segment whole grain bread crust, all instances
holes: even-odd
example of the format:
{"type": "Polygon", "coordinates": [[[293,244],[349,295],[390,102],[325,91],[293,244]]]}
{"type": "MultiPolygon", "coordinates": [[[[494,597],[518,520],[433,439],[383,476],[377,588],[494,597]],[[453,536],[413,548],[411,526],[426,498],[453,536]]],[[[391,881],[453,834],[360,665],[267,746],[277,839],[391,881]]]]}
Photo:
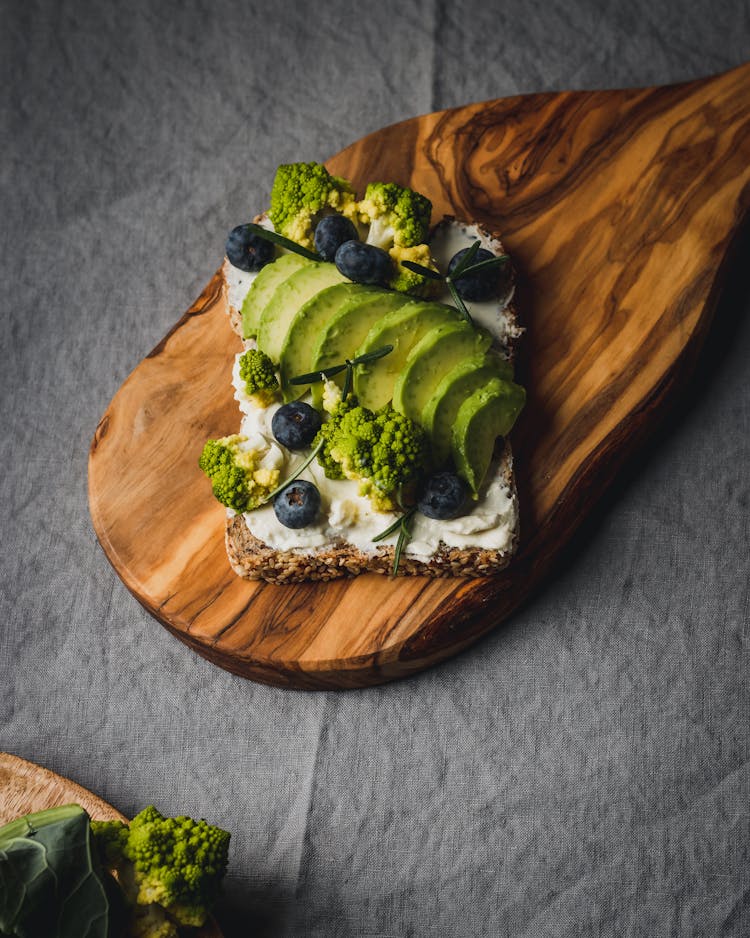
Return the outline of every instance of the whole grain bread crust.
{"type": "MultiPolygon", "coordinates": [[[[230,565],[238,576],[251,580],[262,580],[279,584],[307,581],[324,581],[347,576],[356,576],[366,572],[388,575],[392,572],[395,547],[379,545],[374,552],[364,552],[348,541],[338,540],[323,548],[278,550],[254,536],[241,513],[227,518],[225,540],[230,565]]],[[[441,577],[484,577],[496,574],[508,566],[517,548],[519,536],[518,510],[509,548],[503,551],[478,547],[462,548],[450,547],[441,540],[434,555],[427,562],[402,554],[397,575],[441,577]]],[[[510,442],[504,441],[502,451],[496,456],[496,469],[510,490],[517,510],[517,495],[510,442]]],[[[511,297],[504,311],[509,323],[506,350],[512,360],[514,341],[521,333],[516,310],[511,297]]],[[[497,235],[478,225],[472,225],[480,230],[486,246],[496,254],[504,253],[502,243],[497,235]]],[[[227,310],[233,330],[242,338],[242,313],[227,302],[227,310]]],[[[227,277],[229,261],[225,259],[222,269],[225,296],[227,292],[227,277]]],[[[468,224],[447,215],[442,224],[468,224]]],[[[261,224],[266,215],[259,215],[254,220],[261,224]]]]}

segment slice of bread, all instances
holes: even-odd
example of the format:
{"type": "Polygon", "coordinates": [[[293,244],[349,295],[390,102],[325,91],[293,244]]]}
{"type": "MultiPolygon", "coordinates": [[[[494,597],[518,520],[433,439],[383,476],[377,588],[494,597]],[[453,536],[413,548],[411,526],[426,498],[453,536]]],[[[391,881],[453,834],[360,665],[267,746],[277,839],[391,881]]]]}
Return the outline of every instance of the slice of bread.
{"type": "MultiPolygon", "coordinates": [[[[371,572],[389,575],[393,567],[395,546],[372,543],[372,549],[363,549],[338,536],[323,546],[285,549],[276,548],[258,538],[252,531],[252,512],[242,515],[228,512],[226,528],[226,546],[230,564],[235,572],[242,578],[280,583],[331,579],[371,572]]],[[[407,544],[398,564],[398,575],[422,575],[434,577],[482,577],[497,573],[508,565],[517,548],[519,532],[519,515],[511,446],[507,440],[500,440],[483,491],[490,485],[502,491],[507,503],[504,519],[506,537],[502,547],[471,546],[466,537],[447,539],[460,541],[460,546],[451,546],[441,539],[431,555],[411,553],[407,544]]],[[[513,285],[511,276],[506,295],[496,301],[497,317],[493,325],[496,347],[512,361],[516,339],[522,334],[513,300],[513,285]]],[[[462,222],[452,217],[447,217],[433,229],[432,238],[437,245],[443,237],[447,246],[452,235],[480,239],[483,246],[497,255],[505,253],[500,238],[477,225],[462,222]]],[[[228,316],[235,332],[242,338],[241,303],[247,288],[241,273],[225,259],[222,269],[228,316]]],[[[264,216],[259,216],[256,221],[263,223],[264,216]]]]}

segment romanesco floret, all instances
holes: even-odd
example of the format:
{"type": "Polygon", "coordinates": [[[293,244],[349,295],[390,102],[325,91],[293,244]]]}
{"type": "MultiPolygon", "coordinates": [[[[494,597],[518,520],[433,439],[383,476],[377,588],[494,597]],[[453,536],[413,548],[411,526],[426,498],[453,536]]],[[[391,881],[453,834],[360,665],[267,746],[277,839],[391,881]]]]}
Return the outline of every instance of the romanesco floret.
{"type": "Polygon", "coordinates": [[[279,384],[274,364],[268,355],[257,349],[249,349],[241,355],[239,362],[239,372],[241,380],[245,383],[246,394],[261,407],[265,407],[271,404],[278,396],[279,384]]]}
{"type": "Polygon", "coordinates": [[[357,218],[357,204],[354,192],[347,180],[330,175],[322,164],[301,162],[280,165],[277,170],[271,194],[269,215],[276,231],[286,237],[312,250],[314,246],[313,234],[316,222],[325,214],[340,213],[353,220],[357,218]]]}
{"type": "MultiPolygon", "coordinates": [[[[103,854],[104,862],[116,871],[126,897],[133,906],[159,906],[176,924],[199,927],[204,924],[218,895],[220,883],[226,869],[230,834],[201,820],[196,821],[188,817],[165,818],[152,806],[143,810],[127,825],[116,822],[93,822],[92,829],[103,854]]],[[[152,922],[154,929],[166,927],[154,911],[152,922]]],[[[172,938],[169,931],[156,931],[152,934],[172,938]]],[[[144,929],[149,919],[143,918],[144,929]]],[[[153,932],[143,931],[150,936],[153,932]]]]}
{"type": "Polygon", "coordinates": [[[199,459],[199,467],[211,479],[214,496],[224,505],[238,512],[245,512],[258,507],[279,483],[279,469],[261,465],[266,452],[253,447],[245,436],[237,434],[228,437],[207,441],[199,459]]]}
{"type": "Polygon", "coordinates": [[[332,442],[336,439],[340,423],[349,411],[356,406],[356,401],[353,397],[349,397],[345,400],[341,400],[332,410],[329,419],[323,423],[313,442],[313,448],[322,442],[322,446],[317,457],[319,463],[322,467],[327,478],[337,480],[343,479],[344,475],[339,462],[334,459],[331,453],[332,442]]]}
{"type": "Polygon", "coordinates": [[[370,226],[366,242],[388,251],[392,246],[411,247],[426,241],[430,220],[432,206],[429,199],[419,193],[393,183],[372,183],[367,186],[364,198],[358,203],[359,221],[370,226]]]}
{"type": "Polygon", "coordinates": [[[388,405],[377,413],[375,418],[377,441],[373,448],[371,471],[369,476],[375,485],[381,492],[390,493],[414,479],[426,466],[428,458],[428,448],[426,432],[422,428],[408,417],[394,410],[392,406],[388,405]]]}
{"type": "Polygon", "coordinates": [[[348,478],[362,481],[360,492],[369,496],[378,510],[391,510],[396,507],[393,497],[399,488],[415,479],[426,467],[428,456],[427,439],[424,430],[409,418],[395,411],[390,405],[377,412],[346,401],[338,408],[321,430],[325,443],[318,457],[327,477],[335,479],[348,478]]]}
{"type": "Polygon", "coordinates": [[[331,439],[330,452],[331,459],[338,465],[344,478],[360,480],[370,475],[373,448],[377,442],[377,431],[373,412],[361,406],[354,406],[339,420],[337,431],[331,439]]]}
{"type": "Polygon", "coordinates": [[[438,273],[438,267],[431,255],[429,244],[420,244],[410,247],[394,246],[388,252],[395,263],[396,269],[394,277],[388,282],[387,286],[395,290],[417,296],[429,296],[438,292],[441,286],[440,281],[436,281],[402,266],[401,261],[406,260],[434,270],[438,273]]]}

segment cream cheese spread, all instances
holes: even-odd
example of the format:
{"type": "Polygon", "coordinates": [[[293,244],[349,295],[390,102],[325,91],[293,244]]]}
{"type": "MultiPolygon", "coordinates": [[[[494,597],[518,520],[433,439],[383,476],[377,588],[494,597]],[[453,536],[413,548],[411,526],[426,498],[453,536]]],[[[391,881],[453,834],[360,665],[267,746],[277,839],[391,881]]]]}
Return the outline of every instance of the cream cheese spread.
{"type": "MultiPolygon", "coordinates": [[[[375,553],[380,545],[396,545],[398,533],[374,544],[375,537],[397,520],[396,513],[376,511],[368,497],[360,495],[358,481],[328,479],[315,459],[299,476],[317,485],[321,498],[321,507],[317,522],[300,529],[292,529],[280,524],[271,503],[244,514],[244,518],[253,535],[273,549],[305,552],[346,542],[364,553],[375,553]]],[[[494,461],[491,466],[485,483],[472,507],[463,516],[450,520],[433,520],[419,513],[413,516],[410,539],[404,550],[406,556],[426,563],[436,554],[441,541],[449,548],[482,548],[502,552],[510,549],[517,524],[517,501],[494,461]]],[[[280,403],[260,408],[246,393],[239,372],[241,352],[236,355],[232,371],[232,381],[242,417],[240,433],[248,437],[250,445],[264,452],[262,463],[263,467],[280,469],[282,479],[292,474],[309,453],[292,453],[276,441],[271,430],[271,420],[280,403]]],[[[496,244],[478,226],[438,225],[430,242],[433,254],[442,271],[457,251],[479,239],[484,247],[496,250],[496,244]]],[[[502,298],[482,303],[467,303],[472,318],[491,333],[503,347],[517,332],[506,312],[512,297],[512,286],[502,298]]],[[[224,268],[230,304],[240,310],[255,273],[247,273],[227,263],[224,268]]],[[[254,340],[245,340],[245,349],[255,347],[254,340]]]]}
{"type": "Polygon", "coordinates": [[[243,303],[252,282],[257,275],[257,272],[247,272],[235,267],[227,261],[224,266],[224,270],[227,283],[227,298],[230,305],[239,311],[241,311],[243,303]]]}
{"type": "MultiPolygon", "coordinates": [[[[300,476],[316,485],[321,495],[321,509],[316,523],[297,530],[286,527],[279,522],[271,504],[244,514],[245,521],[255,536],[277,550],[306,550],[328,546],[337,541],[345,541],[366,553],[375,553],[378,547],[372,539],[398,519],[395,513],[376,511],[368,497],[359,494],[359,482],[328,479],[316,460],[300,476]]],[[[406,548],[406,555],[424,561],[435,555],[441,540],[449,547],[463,548],[476,547],[502,551],[510,547],[517,522],[517,506],[511,490],[494,465],[490,468],[487,481],[469,512],[456,519],[437,521],[418,514],[414,516],[411,538],[406,548]]],[[[237,353],[232,375],[236,398],[242,413],[240,433],[248,437],[254,448],[264,451],[262,466],[282,469],[282,476],[289,476],[303,462],[306,455],[293,453],[275,442],[271,429],[272,416],[281,404],[273,404],[265,408],[259,407],[245,394],[239,374],[239,360],[242,353],[237,353]]],[[[385,545],[396,545],[397,533],[379,543],[385,545]]]]}

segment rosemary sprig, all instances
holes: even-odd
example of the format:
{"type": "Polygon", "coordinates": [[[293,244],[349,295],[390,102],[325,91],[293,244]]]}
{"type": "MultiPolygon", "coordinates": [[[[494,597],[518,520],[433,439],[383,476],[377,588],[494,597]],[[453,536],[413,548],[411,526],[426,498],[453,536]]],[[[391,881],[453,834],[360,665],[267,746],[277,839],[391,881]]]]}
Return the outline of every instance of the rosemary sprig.
{"type": "Polygon", "coordinates": [[[450,279],[457,279],[469,269],[481,246],[480,240],[476,240],[469,248],[467,252],[449,275],[450,279]]]}
{"type": "Polygon", "coordinates": [[[508,255],[501,255],[473,264],[482,243],[476,239],[456,266],[453,271],[444,275],[432,269],[414,262],[404,260],[400,263],[408,269],[432,280],[439,280],[445,282],[451,294],[454,304],[465,320],[473,325],[473,321],[465,303],[459,294],[455,284],[459,279],[499,265],[508,260],[508,255]]]}
{"type": "MultiPolygon", "coordinates": [[[[467,276],[492,267],[498,266],[509,260],[509,255],[505,254],[487,259],[476,264],[474,264],[464,270],[461,276],[467,276]]],[[[457,279],[454,271],[450,278],[454,280],[457,279]]]]}
{"type": "Polygon", "coordinates": [[[407,510],[381,533],[372,539],[373,542],[378,542],[386,538],[398,530],[399,534],[395,547],[394,554],[394,561],[392,569],[392,574],[394,577],[397,573],[403,551],[411,536],[411,525],[413,517],[417,510],[417,506],[413,506],[407,510]]]}
{"type": "MultiPolygon", "coordinates": [[[[478,262],[469,266],[464,266],[465,257],[451,273],[444,276],[431,268],[426,267],[415,262],[405,260],[401,261],[401,265],[414,272],[422,275],[430,279],[448,282],[455,281],[460,278],[501,264],[508,260],[509,256],[504,254],[478,262]]],[[[481,243],[477,241],[475,245],[481,243]]]]}
{"type": "Polygon", "coordinates": [[[256,235],[313,261],[317,261],[322,260],[318,254],[283,236],[274,231],[254,223],[249,223],[248,228],[256,235]]]}
{"type": "Polygon", "coordinates": [[[455,287],[453,280],[453,274],[444,276],[431,269],[411,261],[401,261],[402,266],[416,273],[421,274],[435,280],[440,280],[446,284],[450,292],[456,307],[467,322],[473,325],[473,321],[465,304],[459,295],[455,287]]]}
{"type": "Polygon", "coordinates": [[[471,325],[473,325],[473,320],[463,300],[460,296],[452,279],[446,278],[448,287],[450,291],[455,305],[466,321],[471,325]]]}
{"type": "Polygon", "coordinates": [[[351,359],[346,359],[343,364],[335,365],[317,372],[304,374],[290,379],[289,383],[293,385],[306,385],[326,380],[346,370],[346,376],[342,396],[345,401],[352,389],[354,366],[379,359],[390,353],[394,347],[390,344],[351,359]]]}
{"type": "Polygon", "coordinates": [[[323,381],[335,376],[345,370],[347,367],[346,361],[345,363],[327,368],[320,371],[300,375],[289,379],[289,383],[293,385],[306,385],[323,381]]]}
{"type": "Polygon", "coordinates": [[[441,273],[432,269],[412,261],[402,260],[401,265],[414,272],[433,280],[442,281],[445,279],[441,273]]]}
{"type": "Polygon", "coordinates": [[[411,515],[409,519],[402,519],[402,523],[400,529],[394,553],[394,560],[391,575],[396,576],[403,551],[411,536],[411,531],[410,527],[411,519],[411,515]]]}
{"type": "Polygon", "coordinates": [[[416,511],[416,506],[409,508],[390,525],[378,535],[372,538],[372,542],[378,542],[385,539],[399,529],[405,517],[411,517],[416,511]]]}
{"type": "Polygon", "coordinates": [[[295,470],[293,474],[267,495],[260,504],[264,505],[273,500],[273,498],[286,488],[290,484],[309,466],[315,457],[320,452],[326,440],[322,437],[319,443],[313,449],[305,461],[295,470]]]}

